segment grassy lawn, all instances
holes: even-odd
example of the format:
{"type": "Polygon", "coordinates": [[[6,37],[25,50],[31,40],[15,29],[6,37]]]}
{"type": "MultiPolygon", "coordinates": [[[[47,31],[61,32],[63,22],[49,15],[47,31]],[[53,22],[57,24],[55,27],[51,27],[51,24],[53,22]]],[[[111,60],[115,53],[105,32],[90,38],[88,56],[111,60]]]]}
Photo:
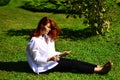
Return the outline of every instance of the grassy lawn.
{"type": "Polygon", "coordinates": [[[108,34],[107,32],[105,36],[88,36],[90,35],[83,32],[86,27],[86,26],[82,24],[82,19],[75,19],[71,18],[67,19],[65,14],[57,14],[45,12],[34,12],[22,9],[20,6],[23,5],[23,0],[11,0],[9,4],[5,6],[0,6],[0,80],[119,80],[120,72],[120,62],[119,64],[120,58],[120,19],[119,21],[120,15],[120,7],[115,4],[113,4],[112,0],[107,0],[109,4],[114,6],[109,9],[113,10],[108,14],[110,14],[112,18],[110,31],[108,34]],[[89,74],[82,74],[66,72],[56,72],[48,74],[40,74],[38,75],[33,73],[29,67],[26,60],[26,55],[25,53],[26,47],[28,40],[28,36],[32,30],[36,28],[37,25],[39,20],[46,15],[47,16],[55,20],[59,27],[63,30],[63,34],[61,34],[59,39],[56,43],[56,50],[59,51],[70,50],[72,51],[71,55],[68,55],[67,58],[75,59],[103,65],[106,61],[111,60],[113,61],[114,65],[112,69],[109,74],[105,75],[89,74]]]}

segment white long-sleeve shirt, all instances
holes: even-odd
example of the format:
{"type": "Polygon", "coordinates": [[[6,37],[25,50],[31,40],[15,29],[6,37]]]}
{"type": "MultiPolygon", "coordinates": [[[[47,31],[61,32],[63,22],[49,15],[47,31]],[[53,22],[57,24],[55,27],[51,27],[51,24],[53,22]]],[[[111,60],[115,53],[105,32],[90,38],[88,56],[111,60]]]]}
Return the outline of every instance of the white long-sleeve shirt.
{"type": "Polygon", "coordinates": [[[48,41],[46,44],[45,36],[42,36],[38,37],[32,37],[30,41],[27,46],[26,53],[27,59],[30,66],[33,71],[38,74],[41,72],[44,72],[48,70],[53,68],[54,67],[59,63],[55,61],[47,61],[48,57],[52,57],[53,56],[61,54],[59,53],[61,52],[56,52],[55,49],[54,41],[50,41],[50,39],[47,35],[48,39],[48,41]]]}

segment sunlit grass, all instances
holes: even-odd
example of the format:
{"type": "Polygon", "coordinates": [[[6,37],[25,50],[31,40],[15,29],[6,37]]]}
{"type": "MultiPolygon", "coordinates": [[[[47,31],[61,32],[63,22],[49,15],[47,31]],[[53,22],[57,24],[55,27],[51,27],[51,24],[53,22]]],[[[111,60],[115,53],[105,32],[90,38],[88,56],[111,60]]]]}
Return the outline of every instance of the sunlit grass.
{"type": "MultiPolygon", "coordinates": [[[[118,63],[120,60],[120,26],[120,21],[118,17],[118,16],[114,15],[114,13],[109,13],[113,15],[113,20],[111,24],[110,32],[108,34],[107,32],[105,36],[89,36],[85,34],[82,32],[85,27],[86,29],[86,26],[82,24],[82,19],[76,19],[70,18],[66,19],[66,15],[64,14],[59,14],[40,12],[35,12],[29,11],[19,8],[19,7],[22,3],[21,1],[17,0],[11,0],[11,1],[8,5],[0,7],[0,79],[3,80],[119,80],[120,73],[119,71],[120,67],[120,63],[118,63]],[[59,39],[56,43],[56,50],[58,51],[71,50],[71,55],[68,55],[66,58],[81,60],[89,62],[103,65],[105,62],[111,59],[113,61],[114,65],[110,73],[106,75],[103,76],[95,74],[79,74],[67,72],[67,73],[56,72],[48,74],[38,74],[40,75],[35,74],[30,70],[28,65],[26,61],[26,55],[25,53],[26,47],[28,40],[28,34],[34,29],[35,29],[40,19],[45,16],[47,16],[55,20],[59,27],[64,31],[66,31],[61,34],[59,39]]],[[[118,10],[116,14],[120,14],[118,10]]]]}

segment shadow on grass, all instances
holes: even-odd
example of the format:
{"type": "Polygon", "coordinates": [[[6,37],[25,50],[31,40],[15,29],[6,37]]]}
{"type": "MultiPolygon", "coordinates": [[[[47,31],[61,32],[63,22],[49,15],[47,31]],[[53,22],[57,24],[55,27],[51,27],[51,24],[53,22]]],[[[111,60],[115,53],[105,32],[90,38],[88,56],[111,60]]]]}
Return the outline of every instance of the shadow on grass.
{"type": "Polygon", "coordinates": [[[91,30],[93,29],[88,28],[82,29],[84,30],[76,30],[64,28],[63,30],[62,28],[63,33],[59,35],[63,38],[66,39],[74,40],[75,41],[80,39],[80,40],[84,39],[83,40],[85,39],[96,35],[96,33],[91,30]]]}
{"type": "Polygon", "coordinates": [[[28,64],[26,61],[20,61],[16,62],[0,62],[0,70],[6,71],[10,71],[21,72],[29,73],[33,73],[28,64]]]}
{"type": "Polygon", "coordinates": [[[29,8],[30,7],[19,6],[21,7],[17,7],[19,8],[30,11],[35,12],[44,12],[57,14],[65,14],[67,12],[64,10],[60,10],[47,8],[41,9],[29,8]]]}
{"type": "MultiPolygon", "coordinates": [[[[81,30],[76,30],[65,28],[63,28],[62,31],[63,33],[60,34],[60,38],[65,39],[75,40],[73,41],[77,40],[82,39],[80,40],[88,38],[92,36],[95,36],[95,32],[94,34],[90,28],[88,28],[81,30]]],[[[10,29],[12,30],[8,30],[7,35],[12,36],[29,36],[34,29],[26,29],[16,30],[10,29]]]]}
{"type": "MultiPolygon", "coordinates": [[[[31,70],[27,62],[25,61],[19,61],[17,62],[0,62],[0,70],[5,71],[12,72],[12,71],[16,72],[20,72],[27,73],[35,74],[32,70],[32,68],[31,70]]],[[[64,70],[60,71],[62,70],[58,70],[50,69],[52,70],[48,70],[47,72],[38,73],[41,74],[49,75],[49,73],[58,72],[67,73],[68,72],[73,73],[77,73],[81,74],[80,72],[69,70],[70,71],[64,70]]],[[[82,74],[86,74],[85,73],[82,73],[82,74]]],[[[88,74],[90,73],[86,73],[87,74],[88,74]]]]}
{"type": "Polygon", "coordinates": [[[7,31],[7,35],[12,36],[21,36],[30,35],[31,33],[34,29],[25,29],[17,30],[11,29],[7,31]]]}

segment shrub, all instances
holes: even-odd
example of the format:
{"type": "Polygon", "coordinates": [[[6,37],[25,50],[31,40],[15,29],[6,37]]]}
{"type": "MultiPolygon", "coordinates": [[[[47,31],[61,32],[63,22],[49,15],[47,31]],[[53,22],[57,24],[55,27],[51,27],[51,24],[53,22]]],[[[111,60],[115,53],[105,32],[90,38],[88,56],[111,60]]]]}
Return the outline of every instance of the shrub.
{"type": "Polygon", "coordinates": [[[0,0],[0,6],[8,5],[7,4],[11,1],[9,0],[0,0]]]}
{"type": "Polygon", "coordinates": [[[43,11],[56,12],[64,11],[65,13],[65,6],[61,4],[61,2],[60,1],[52,0],[28,0],[30,1],[25,1],[25,5],[24,3],[23,8],[28,9],[34,11],[43,11]]]}

